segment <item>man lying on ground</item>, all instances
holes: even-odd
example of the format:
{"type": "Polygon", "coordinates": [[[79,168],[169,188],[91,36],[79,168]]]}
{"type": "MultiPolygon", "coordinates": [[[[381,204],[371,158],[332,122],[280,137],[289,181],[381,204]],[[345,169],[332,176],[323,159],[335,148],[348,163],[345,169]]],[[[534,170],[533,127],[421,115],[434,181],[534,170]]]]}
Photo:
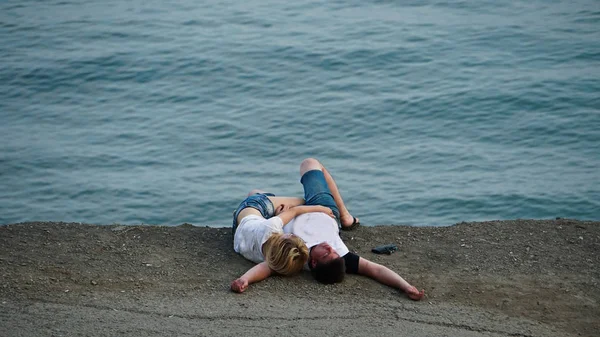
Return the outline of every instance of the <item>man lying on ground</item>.
{"type": "MultiPolygon", "coordinates": [[[[296,235],[304,240],[309,250],[308,265],[314,278],[322,283],[328,284],[342,282],[346,273],[363,275],[371,278],[381,283],[403,291],[413,300],[420,300],[424,295],[424,290],[420,291],[405,280],[399,275],[385,266],[372,262],[349,251],[339,235],[339,229],[346,230],[352,230],[358,226],[359,221],[351,215],[345,206],[335,182],[330,174],[318,160],[311,158],[303,160],[300,166],[301,183],[303,184],[305,194],[304,199],[306,205],[319,205],[327,207],[333,211],[335,219],[324,213],[310,212],[299,215],[290,221],[283,229],[284,233],[296,235]]],[[[231,284],[232,291],[243,292],[247,287],[240,288],[239,283],[248,285],[248,280],[244,280],[243,276],[231,284]]],[[[276,208],[285,209],[286,205],[277,205],[276,208]]],[[[294,201],[293,206],[297,205],[299,201],[294,201]]],[[[253,282],[261,281],[255,278],[253,282]]]]}

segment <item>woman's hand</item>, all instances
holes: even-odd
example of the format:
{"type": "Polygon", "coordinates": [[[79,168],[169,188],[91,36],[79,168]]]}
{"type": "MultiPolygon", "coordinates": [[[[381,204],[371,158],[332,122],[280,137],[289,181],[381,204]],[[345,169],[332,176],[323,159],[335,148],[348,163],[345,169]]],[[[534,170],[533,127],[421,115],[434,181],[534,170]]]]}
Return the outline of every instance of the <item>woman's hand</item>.
{"type": "Polygon", "coordinates": [[[308,206],[310,207],[314,207],[316,212],[320,212],[325,213],[330,216],[330,217],[335,218],[335,216],[333,212],[330,208],[324,206],[318,205],[314,205],[316,206],[308,206]]]}
{"type": "Polygon", "coordinates": [[[280,204],[275,211],[275,216],[276,216],[290,209],[291,208],[290,205],[280,204]]]}
{"type": "MultiPolygon", "coordinates": [[[[306,213],[319,212],[324,213],[335,219],[335,215],[331,209],[327,207],[319,205],[301,205],[292,207],[287,211],[282,212],[278,215],[281,219],[284,225],[288,224],[292,219],[298,216],[306,213]]],[[[280,207],[276,208],[279,209],[280,207]]]]}
{"type": "Polygon", "coordinates": [[[241,293],[245,291],[248,287],[248,280],[247,280],[243,278],[238,278],[231,283],[231,290],[237,293],[241,293]]]}

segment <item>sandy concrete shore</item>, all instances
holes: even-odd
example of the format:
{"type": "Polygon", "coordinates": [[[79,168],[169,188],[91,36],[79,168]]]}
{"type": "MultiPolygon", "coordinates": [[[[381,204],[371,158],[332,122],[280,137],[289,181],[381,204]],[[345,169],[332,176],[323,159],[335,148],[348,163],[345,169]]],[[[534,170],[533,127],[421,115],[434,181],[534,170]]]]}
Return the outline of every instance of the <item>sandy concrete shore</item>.
{"type": "Polygon", "coordinates": [[[375,226],[342,233],[351,251],[389,267],[426,292],[426,299],[414,303],[397,291],[360,276],[350,276],[341,284],[326,286],[315,283],[307,273],[292,278],[274,277],[255,285],[243,294],[231,293],[228,283],[253,265],[233,252],[229,228],[140,226],[106,226],[43,222],[0,226],[0,336],[264,336],[297,335],[340,336],[597,336],[600,326],[600,223],[559,219],[555,220],[526,220],[462,223],[449,227],[375,226]],[[392,255],[376,255],[370,252],[371,247],[394,242],[401,249],[392,255]]]}

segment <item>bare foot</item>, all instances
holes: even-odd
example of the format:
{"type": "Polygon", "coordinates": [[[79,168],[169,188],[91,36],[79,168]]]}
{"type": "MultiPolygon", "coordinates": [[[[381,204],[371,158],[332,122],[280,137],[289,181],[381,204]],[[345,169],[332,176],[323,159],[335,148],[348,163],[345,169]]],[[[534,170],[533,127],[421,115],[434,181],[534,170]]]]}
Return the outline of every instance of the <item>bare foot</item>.
{"type": "Polygon", "coordinates": [[[421,300],[424,296],[424,290],[419,291],[416,287],[412,286],[409,290],[405,291],[409,298],[415,301],[417,301],[421,300]]]}

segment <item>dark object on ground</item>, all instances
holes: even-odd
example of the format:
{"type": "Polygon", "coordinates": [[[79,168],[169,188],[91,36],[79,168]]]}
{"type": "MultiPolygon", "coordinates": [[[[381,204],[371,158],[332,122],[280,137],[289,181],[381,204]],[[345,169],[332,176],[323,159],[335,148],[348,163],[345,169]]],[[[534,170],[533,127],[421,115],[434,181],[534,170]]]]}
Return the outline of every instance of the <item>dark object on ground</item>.
{"type": "Polygon", "coordinates": [[[390,255],[394,252],[398,250],[398,248],[396,245],[392,244],[386,244],[388,245],[384,245],[378,246],[372,249],[372,252],[378,254],[385,254],[390,255]]]}

